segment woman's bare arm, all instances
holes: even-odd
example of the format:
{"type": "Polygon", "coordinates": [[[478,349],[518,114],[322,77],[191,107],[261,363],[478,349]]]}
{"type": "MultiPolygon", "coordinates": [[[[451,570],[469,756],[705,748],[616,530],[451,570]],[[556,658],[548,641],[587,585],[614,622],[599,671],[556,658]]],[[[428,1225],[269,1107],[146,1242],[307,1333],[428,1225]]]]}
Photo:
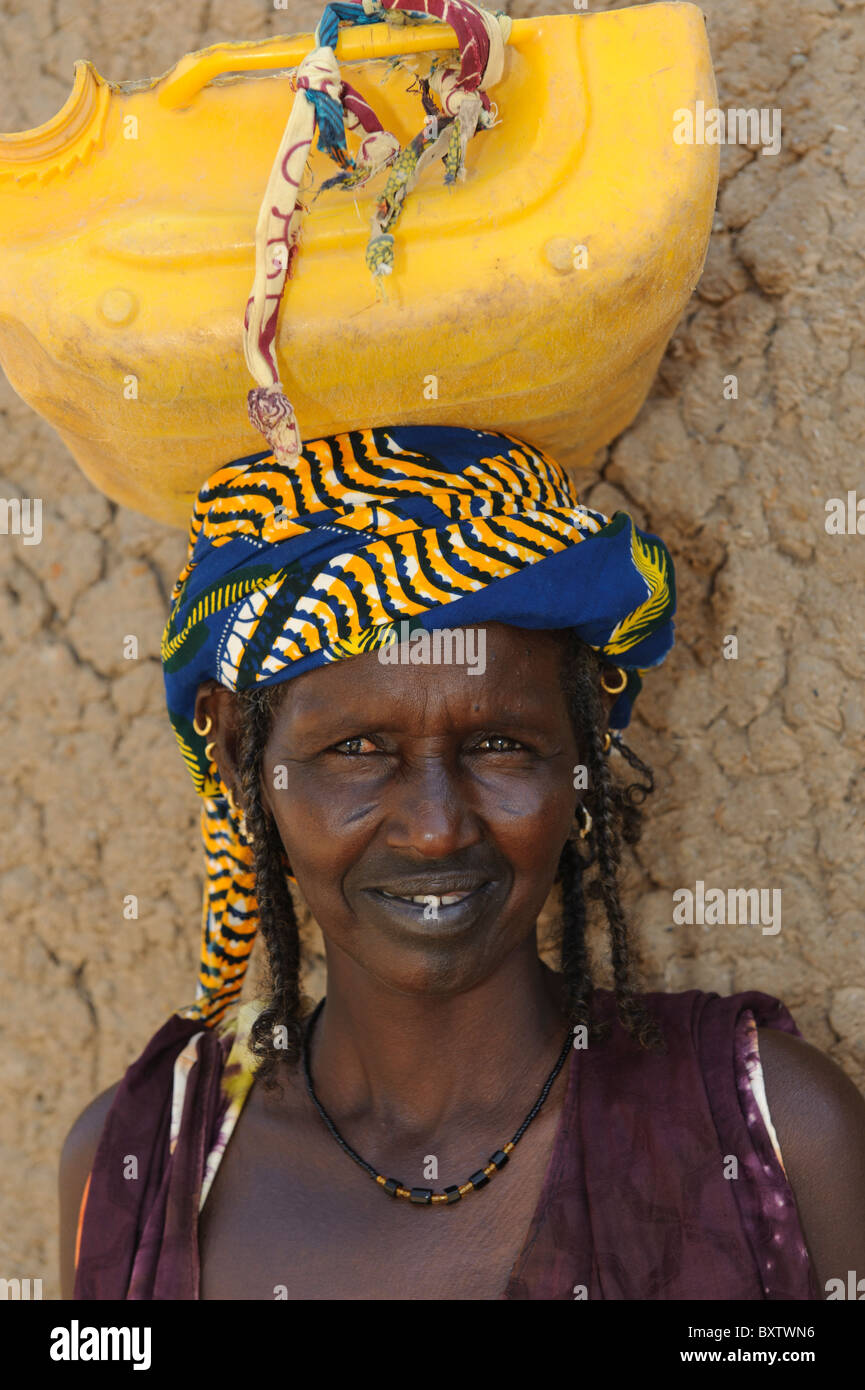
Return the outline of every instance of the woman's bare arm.
{"type": "MultiPolygon", "coordinates": [[[[759,1029],[759,1046],[770,1113],[798,1210],[821,1296],[825,1298],[827,1280],[842,1279],[846,1288],[849,1270],[865,1281],[865,1099],[840,1067],[813,1046],[796,1037],[771,1029],[759,1029]]],[[[865,1297],[865,1282],[859,1295],[865,1297]]]]}
{"type": "Polygon", "coordinates": [[[61,1297],[67,1299],[72,1297],[75,1266],[75,1246],[80,1205],[85,1185],[90,1172],[104,1124],[119,1084],[119,1081],[94,1099],[75,1121],[65,1140],[61,1156],[59,1182],[60,1208],[60,1253],[61,1297]]]}

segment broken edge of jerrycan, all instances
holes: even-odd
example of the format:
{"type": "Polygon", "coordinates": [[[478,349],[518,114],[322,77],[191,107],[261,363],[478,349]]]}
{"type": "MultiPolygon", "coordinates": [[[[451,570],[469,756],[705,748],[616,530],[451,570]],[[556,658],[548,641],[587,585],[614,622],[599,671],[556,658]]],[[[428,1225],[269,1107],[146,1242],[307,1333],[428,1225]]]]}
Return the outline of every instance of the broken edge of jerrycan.
{"type": "MultiPolygon", "coordinates": [[[[675,111],[716,100],[703,13],[691,4],[659,3],[625,10],[506,21],[503,75],[490,90],[496,120],[467,143],[464,179],[445,186],[440,158],[422,171],[394,228],[393,269],[381,296],[363,258],[383,176],[354,191],[333,186],[306,200],[301,246],[285,286],[276,341],[278,371],[305,440],[364,426],[434,423],[513,432],[575,471],[630,423],[643,403],[667,342],[701,274],[711,229],[718,175],[718,147],[674,143],[675,111]]],[[[186,527],[195,494],[212,471],[230,460],[262,451],[262,440],[245,415],[249,376],[243,353],[243,314],[254,272],[258,212],[295,95],[291,71],[316,46],[313,34],[212,47],[187,56],[159,79],[113,83],[79,60],[70,99],[52,120],[29,132],[0,136],[0,361],[14,389],[55,428],[89,479],[110,498],[157,519],[186,527]]],[[[452,62],[458,41],[449,26],[376,24],[340,30],[335,50],[342,72],[405,149],[427,119],[405,68],[425,76],[436,53],[452,62]]],[[[307,173],[315,190],[333,173],[334,164],[313,144],[307,173]]]]}

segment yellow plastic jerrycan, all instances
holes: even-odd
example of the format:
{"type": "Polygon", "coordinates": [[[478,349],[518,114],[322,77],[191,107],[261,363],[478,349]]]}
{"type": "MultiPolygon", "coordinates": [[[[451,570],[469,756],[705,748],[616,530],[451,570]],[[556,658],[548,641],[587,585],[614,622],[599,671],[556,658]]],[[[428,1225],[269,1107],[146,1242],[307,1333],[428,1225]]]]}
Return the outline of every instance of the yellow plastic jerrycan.
{"type": "MultiPolygon", "coordinates": [[[[364,256],[389,169],[359,188],[328,187],[312,198],[335,166],[314,144],[310,150],[301,247],[287,279],[273,344],[279,377],[304,439],[353,428],[400,423],[437,423],[516,432],[575,470],[628,424],[643,402],[667,341],[701,273],[711,227],[718,174],[717,147],[674,142],[675,111],[716,102],[703,14],[691,4],[659,3],[619,11],[506,20],[503,69],[491,92],[495,120],[467,143],[464,178],[446,185],[440,159],[423,169],[394,229],[391,272],[380,295],[364,256]]],[[[244,357],[244,312],[255,275],[258,209],[297,93],[292,73],[317,44],[310,34],[212,47],[187,56],[158,80],[109,83],[87,61],[76,62],[73,92],[55,118],[31,131],[0,136],[0,361],[14,389],[55,428],[88,477],[110,498],[159,519],[185,527],[196,491],[215,467],[266,447],[245,413],[251,378],[244,357]]],[[[418,91],[439,61],[453,61],[458,36],[443,24],[378,22],[341,30],[334,51],[347,79],[404,150],[421,129],[418,91]]]]}

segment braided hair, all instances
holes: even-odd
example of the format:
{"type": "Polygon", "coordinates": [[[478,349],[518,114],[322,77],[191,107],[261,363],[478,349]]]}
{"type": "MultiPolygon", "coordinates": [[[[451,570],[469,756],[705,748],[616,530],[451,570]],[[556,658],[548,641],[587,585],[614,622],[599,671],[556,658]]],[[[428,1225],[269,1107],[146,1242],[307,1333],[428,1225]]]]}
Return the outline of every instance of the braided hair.
{"type": "Polygon", "coordinates": [[[591,852],[583,859],[573,838],[566,841],[561,854],[556,878],[561,884],[560,966],[564,979],[570,1024],[585,1024],[590,1038],[603,1037],[610,1029],[590,1017],[590,1007],[594,986],[586,936],[588,900],[601,899],[607,924],[618,1018],[625,1029],[646,1050],[661,1051],[666,1049],[657,1023],[636,995],[635,971],[627,922],[621,905],[618,880],[622,843],[637,844],[642,832],[642,803],[654,789],[653,771],[619,738],[610,744],[646,780],[625,785],[613,778],[601,731],[604,721],[599,681],[604,662],[573,633],[569,633],[562,666],[562,685],[567,698],[572,726],[579,745],[585,750],[587,781],[584,803],[592,818],[591,852]],[[589,868],[596,868],[596,875],[583,890],[583,876],[589,868]]]}
{"type": "MultiPolygon", "coordinates": [[[[575,736],[586,757],[587,787],[583,800],[592,818],[589,855],[582,856],[573,838],[564,844],[555,879],[561,886],[560,968],[564,979],[569,1025],[585,1025],[589,1038],[602,1038],[610,1029],[590,1016],[594,987],[586,937],[588,900],[601,900],[606,917],[618,1017],[625,1030],[643,1049],[665,1050],[659,1027],[635,993],[634,965],[626,919],[620,902],[618,878],[622,842],[636,844],[642,831],[642,803],[655,786],[652,771],[619,739],[611,745],[645,780],[625,786],[613,778],[603,744],[603,706],[598,686],[603,664],[594,651],[570,631],[566,635],[561,676],[575,736]],[[597,870],[584,891],[583,878],[589,869],[597,870]]],[[[296,1066],[302,1054],[303,1030],[308,1003],[301,994],[299,925],[287,876],[290,868],[276,823],[263,806],[261,795],[262,761],[283,687],[279,684],[237,694],[240,720],[239,779],[247,827],[253,838],[259,927],[268,955],[271,997],[250,1030],[249,1047],[258,1061],[256,1076],[268,1090],[278,1085],[279,1062],[296,1066]]]]}

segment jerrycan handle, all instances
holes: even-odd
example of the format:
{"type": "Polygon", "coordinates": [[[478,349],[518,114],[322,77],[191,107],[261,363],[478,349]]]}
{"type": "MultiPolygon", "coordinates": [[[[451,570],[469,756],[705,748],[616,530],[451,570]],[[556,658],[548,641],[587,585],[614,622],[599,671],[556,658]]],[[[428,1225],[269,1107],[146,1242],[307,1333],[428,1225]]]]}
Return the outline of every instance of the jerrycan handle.
{"type": "MultiPolygon", "coordinates": [[[[159,83],[157,95],[159,103],[167,109],[181,109],[188,106],[202,89],[215,78],[228,74],[296,68],[312,49],[305,36],[282,36],[252,44],[247,42],[218,44],[183,57],[159,83]]],[[[438,50],[452,50],[460,47],[459,37],[449,26],[440,24],[399,25],[392,22],[340,29],[334,51],[337,59],[346,62],[374,59],[438,50]]],[[[516,43],[531,36],[535,27],[532,19],[515,19],[504,37],[505,43],[516,43]]]]}
{"type": "Polygon", "coordinates": [[[255,275],[244,318],[243,348],[247,366],[256,384],[247,397],[249,420],[263,435],[278,462],[290,467],[301,451],[301,436],[293,407],[283,392],[275,350],[280,304],[299,247],[302,218],[307,209],[300,200],[301,181],[316,129],[319,148],[337,163],[341,172],[321,186],[357,190],[377,173],[401,161],[375,203],[365,260],[383,296],[382,278],[393,271],[394,238],[389,229],[397,221],[409,191],[434,157],[441,156],[447,184],[465,177],[465,147],[477,130],[497,124],[497,113],[485,91],[503,78],[505,44],[512,35],[513,21],[504,11],[488,11],[466,0],[330,0],[312,36],[288,36],[256,45],[223,45],[188,56],[160,83],[162,103],[177,110],[189,104],[210,79],[233,71],[266,70],[282,64],[298,66],[296,94],[263,197],[255,232],[255,275]],[[420,82],[425,127],[405,146],[385,128],[365,98],[341,78],[339,61],[440,48],[459,49],[459,67],[433,62],[429,78],[420,82]],[[362,134],[358,160],[346,154],[346,129],[362,134]],[[439,23],[425,26],[428,16],[439,23]],[[394,28],[380,21],[386,15],[394,28]]]}

